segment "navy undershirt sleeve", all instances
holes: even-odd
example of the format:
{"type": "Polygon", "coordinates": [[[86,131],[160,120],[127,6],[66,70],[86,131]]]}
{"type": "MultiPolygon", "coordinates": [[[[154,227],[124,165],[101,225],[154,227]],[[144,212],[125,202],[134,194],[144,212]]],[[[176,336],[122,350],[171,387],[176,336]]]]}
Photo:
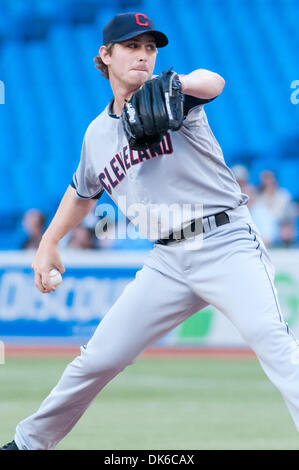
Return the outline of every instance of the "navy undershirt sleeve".
{"type": "Polygon", "coordinates": [[[188,112],[193,108],[199,105],[202,105],[210,102],[214,100],[216,97],[209,99],[204,99],[198,98],[188,95],[184,95],[184,116],[187,116],[188,112]]]}

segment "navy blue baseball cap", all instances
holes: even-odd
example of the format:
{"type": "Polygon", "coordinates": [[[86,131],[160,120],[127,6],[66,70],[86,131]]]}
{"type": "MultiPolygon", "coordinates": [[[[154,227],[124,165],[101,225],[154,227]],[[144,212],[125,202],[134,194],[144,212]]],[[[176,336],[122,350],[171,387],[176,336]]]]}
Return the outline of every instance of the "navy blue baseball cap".
{"type": "Polygon", "coordinates": [[[154,23],[144,14],[140,13],[123,13],[115,16],[105,27],[103,31],[103,46],[112,43],[124,41],[132,38],[144,33],[150,33],[155,38],[156,46],[160,48],[166,46],[168,43],[168,39],[165,34],[155,29],[154,23]]]}

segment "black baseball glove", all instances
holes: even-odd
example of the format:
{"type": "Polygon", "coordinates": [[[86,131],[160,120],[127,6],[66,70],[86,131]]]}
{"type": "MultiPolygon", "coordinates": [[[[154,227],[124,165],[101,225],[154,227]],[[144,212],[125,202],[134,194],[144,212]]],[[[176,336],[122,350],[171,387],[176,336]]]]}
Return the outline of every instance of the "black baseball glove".
{"type": "Polygon", "coordinates": [[[140,89],[134,93],[130,100],[125,102],[122,112],[122,121],[124,130],[128,139],[129,144],[132,149],[139,150],[150,147],[160,142],[164,134],[169,130],[177,131],[181,126],[184,118],[183,107],[184,96],[182,92],[181,82],[176,72],[169,70],[150,80],[146,81],[140,89]]]}

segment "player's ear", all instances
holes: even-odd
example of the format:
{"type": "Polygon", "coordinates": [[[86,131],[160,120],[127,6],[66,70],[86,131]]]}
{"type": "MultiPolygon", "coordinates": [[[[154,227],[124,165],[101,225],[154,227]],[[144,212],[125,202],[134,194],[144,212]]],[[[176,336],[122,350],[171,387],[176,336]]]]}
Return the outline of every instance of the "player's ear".
{"type": "Polygon", "coordinates": [[[102,60],[105,65],[109,65],[110,63],[111,52],[110,54],[106,46],[101,46],[99,50],[99,54],[102,60]]]}

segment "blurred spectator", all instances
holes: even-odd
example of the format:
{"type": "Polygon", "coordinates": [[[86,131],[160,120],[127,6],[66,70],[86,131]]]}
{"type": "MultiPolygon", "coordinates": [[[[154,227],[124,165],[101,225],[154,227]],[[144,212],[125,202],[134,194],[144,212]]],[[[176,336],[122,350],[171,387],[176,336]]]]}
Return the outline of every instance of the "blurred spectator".
{"type": "Polygon", "coordinates": [[[25,213],[23,217],[22,222],[23,229],[27,237],[25,241],[22,245],[22,249],[37,249],[45,229],[45,223],[46,219],[44,214],[40,210],[36,209],[30,209],[25,213]]]}
{"type": "Polygon", "coordinates": [[[286,189],[279,187],[278,183],[273,172],[265,169],[260,176],[261,183],[258,192],[252,202],[250,209],[252,217],[257,226],[261,232],[266,245],[269,246],[276,244],[279,239],[281,233],[281,229],[280,225],[286,214],[291,212],[292,208],[292,203],[290,194],[286,189]]]}
{"type": "Polygon", "coordinates": [[[242,193],[247,194],[245,195],[249,196],[249,200],[247,204],[247,205],[249,209],[252,205],[254,201],[256,194],[257,191],[255,187],[249,183],[249,173],[247,168],[243,165],[236,165],[232,167],[232,170],[239,185],[241,189],[242,193]]]}
{"type": "Polygon", "coordinates": [[[67,248],[76,249],[95,249],[95,243],[93,234],[93,230],[89,229],[89,228],[82,224],[80,224],[73,230],[72,231],[69,239],[67,244],[67,248]]]}
{"type": "Polygon", "coordinates": [[[295,219],[287,218],[282,220],[279,226],[279,231],[277,243],[278,246],[284,248],[294,247],[297,243],[297,232],[295,219]]]}
{"type": "Polygon", "coordinates": [[[268,209],[277,219],[281,219],[283,217],[291,202],[291,195],[286,189],[279,187],[278,183],[273,172],[268,170],[266,170],[261,173],[261,181],[260,190],[257,198],[254,204],[261,204],[268,208],[268,209]]]}
{"type": "Polygon", "coordinates": [[[277,219],[271,212],[267,207],[262,204],[257,204],[253,202],[250,209],[251,215],[253,220],[260,232],[262,236],[264,242],[267,247],[271,246],[278,238],[279,230],[279,223],[277,219]]]}

